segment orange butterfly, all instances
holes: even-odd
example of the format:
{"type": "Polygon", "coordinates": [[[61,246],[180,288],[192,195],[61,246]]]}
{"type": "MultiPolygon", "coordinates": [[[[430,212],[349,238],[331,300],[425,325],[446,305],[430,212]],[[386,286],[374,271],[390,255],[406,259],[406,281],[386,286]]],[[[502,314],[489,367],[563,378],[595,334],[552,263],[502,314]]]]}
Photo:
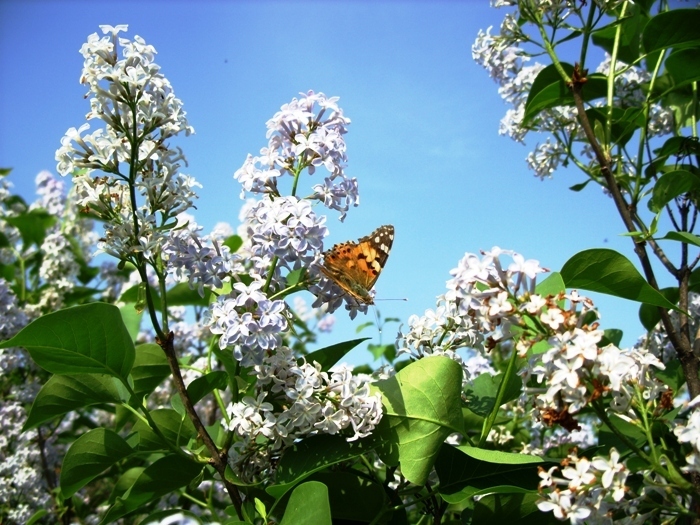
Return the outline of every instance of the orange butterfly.
{"type": "Polygon", "coordinates": [[[373,233],[358,240],[357,243],[350,241],[337,244],[324,253],[324,262],[320,269],[324,274],[357,301],[366,304],[374,304],[370,291],[374,285],[386,262],[394,239],[394,227],[390,225],[384,225],[376,229],[373,233]]]}

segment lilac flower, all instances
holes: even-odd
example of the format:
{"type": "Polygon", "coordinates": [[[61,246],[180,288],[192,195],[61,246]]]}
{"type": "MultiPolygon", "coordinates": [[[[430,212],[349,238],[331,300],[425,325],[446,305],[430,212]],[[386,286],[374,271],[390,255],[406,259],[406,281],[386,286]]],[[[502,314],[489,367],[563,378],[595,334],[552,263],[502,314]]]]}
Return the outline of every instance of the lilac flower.
{"type": "Polygon", "coordinates": [[[187,122],[181,101],[175,97],[169,82],[159,71],[158,65],[154,63],[155,49],[136,36],[133,41],[118,37],[119,33],[126,30],[126,26],[100,26],[106,36],[91,35],[81,49],[85,61],[81,82],[89,87],[91,110],[87,118],[104,121],[104,126],[87,135],[89,124],[69,129],[56,153],[59,174],[65,175],[81,168],[89,170],[86,174],[74,177],[79,205],[105,220],[105,230],[100,249],[122,260],[129,260],[139,253],[154,263],[168,234],[166,227],[177,214],[191,207],[196,196],[194,188],[199,185],[193,178],[178,171],[186,161],[179,148],[169,148],[166,140],[182,132],[189,134],[193,131],[187,122]],[[124,174],[132,168],[124,168],[124,162],[139,167],[134,181],[124,174]],[[92,177],[91,170],[99,170],[109,175],[105,177],[92,177]],[[135,141],[140,145],[137,151],[130,150],[135,141]],[[138,194],[141,204],[132,197],[132,192],[138,194]],[[121,47],[122,59],[117,55],[121,47]]]}

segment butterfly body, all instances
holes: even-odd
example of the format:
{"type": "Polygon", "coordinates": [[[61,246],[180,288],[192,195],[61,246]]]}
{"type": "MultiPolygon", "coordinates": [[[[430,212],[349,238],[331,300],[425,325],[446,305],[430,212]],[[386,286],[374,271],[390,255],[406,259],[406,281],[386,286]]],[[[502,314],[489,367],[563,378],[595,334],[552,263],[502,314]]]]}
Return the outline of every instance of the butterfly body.
{"type": "Polygon", "coordinates": [[[324,262],[320,269],[324,274],[358,302],[366,304],[375,304],[370,292],[385,264],[392,246],[394,237],[394,227],[390,225],[385,225],[376,229],[373,233],[360,239],[356,242],[350,241],[337,244],[324,253],[324,262]]]}

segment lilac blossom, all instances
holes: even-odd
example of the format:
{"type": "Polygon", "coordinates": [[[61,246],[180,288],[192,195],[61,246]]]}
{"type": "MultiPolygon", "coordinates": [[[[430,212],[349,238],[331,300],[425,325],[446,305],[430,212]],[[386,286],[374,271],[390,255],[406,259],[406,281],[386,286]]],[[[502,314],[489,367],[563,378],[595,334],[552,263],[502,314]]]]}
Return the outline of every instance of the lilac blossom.
{"type": "Polygon", "coordinates": [[[194,188],[199,185],[193,178],[178,171],[186,161],[181,151],[167,146],[166,140],[182,132],[188,135],[193,132],[188,123],[180,100],[175,97],[170,84],[154,61],[155,49],[138,36],[132,41],[117,36],[128,26],[100,26],[105,36],[91,35],[81,49],[84,65],[81,82],[88,86],[91,110],[87,119],[104,121],[104,126],[87,135],[89,123],[68,130],[56,155],[59,174],[66,175],[82,168],[88,172],[74,177],[79,206],[105,220],[105,233],[100,242],[100,249],[122,260],[129,260],[139,253],[152,262],[158,257],[160,248],[169,235],[166,226],[173,217],[191,207],[196,196],[194,188]],[[126,163],[139,167],[137,177],[132,181],[122,167],[126,163]],[[138,134],[139,149],[132,151],[131,146],[135,140],[131,133],[138,134]],[[100,170],[108,176],[93,176],[93,170],[100,170]],[[138,194],[143,203],[139,204],[132,196],[132,192],[138,194]],[[138,207],[132,210],[135,201],[138,207]]]}

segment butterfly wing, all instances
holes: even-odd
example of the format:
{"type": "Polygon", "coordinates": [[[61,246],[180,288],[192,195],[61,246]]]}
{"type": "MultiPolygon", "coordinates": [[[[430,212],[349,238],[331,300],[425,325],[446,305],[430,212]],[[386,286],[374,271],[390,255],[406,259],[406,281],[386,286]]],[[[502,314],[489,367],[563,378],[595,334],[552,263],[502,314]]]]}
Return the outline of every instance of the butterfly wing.
{"type": "Polygon", "coordinates": [[[358,256],[358,266],[361,270],[361,274],[365,280],[361,283],[367,291],[371,290],[384,267],[388,258],[393,243],[394,235],[394,227],[390,225],[385,225],[378,228],[371,234],[358,240],[359,251],[358,256]]]}
{"type": "Polygon", "coordinates": [[[386,225],[380,227],[371,234],[362,238],[356,243],[351,241],[335,245],[324,254],[324,265],[320,268],[325,274],[356,300],[369,304],[373,304],[373,300],[369,292],[375,283],[385,264],[393,242],[394,234],[394,226],[386,225]]]}

